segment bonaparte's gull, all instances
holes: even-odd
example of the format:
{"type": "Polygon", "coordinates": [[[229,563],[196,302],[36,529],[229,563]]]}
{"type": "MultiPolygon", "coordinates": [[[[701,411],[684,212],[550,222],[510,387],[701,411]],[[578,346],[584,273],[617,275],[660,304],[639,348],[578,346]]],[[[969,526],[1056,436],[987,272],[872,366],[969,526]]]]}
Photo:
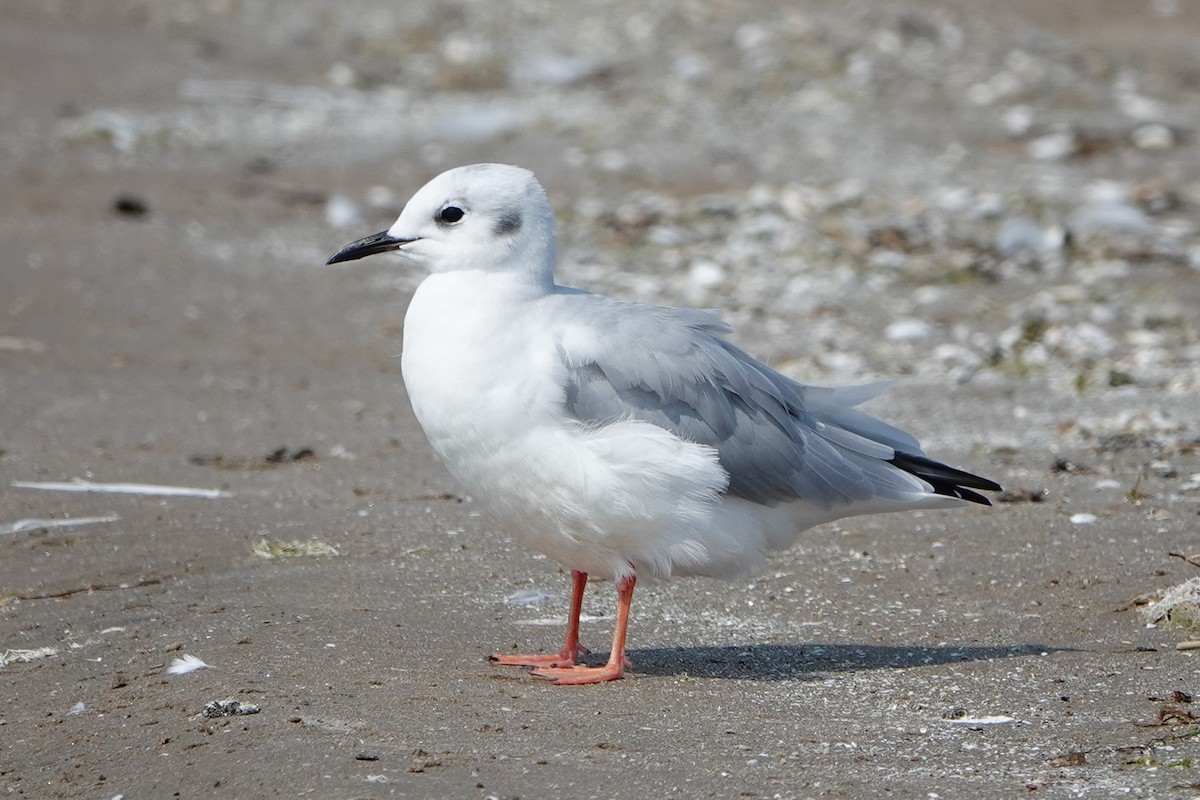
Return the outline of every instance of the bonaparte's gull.
{"type": "Polygon", "coordinates": [[[329,259],[330,265],[392,250],[429,274],[415,291],[404,322],[402,372],[415,415],[448,470],[513,536],[572,570],[573,587],[566,642],[558,654],[492,656],[500,664],[524,666],[563,685],[620,679],[626,666],[625,636],[636,575],[733,575],[762,567],[766,552],[786,547],[813,525],[852,515],[989,502],[975,490],[999,490],[995,482],[928,459],[914,437],[855,408],[887,387],[884,383],[838,388],[805,386],[759,363],[722,337],[731,331],[713,312],[640,305],[555,284],[556,239],[553,215],[545,192],[532,173],[512,165],[482,164],[448,170],[418,190],[389,230],[352,242],[329,259]],[[616,581],[619,600],[612,649],[605,667],[581,666],[578,625],[587,575],[616,581]]]}

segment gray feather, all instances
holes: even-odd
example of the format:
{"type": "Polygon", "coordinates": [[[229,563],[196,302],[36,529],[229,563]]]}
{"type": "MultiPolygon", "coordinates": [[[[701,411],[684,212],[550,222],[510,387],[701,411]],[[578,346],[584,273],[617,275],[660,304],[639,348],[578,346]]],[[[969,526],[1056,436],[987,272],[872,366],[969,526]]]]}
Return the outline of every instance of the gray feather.
{"type": "Polygon", "coordinates": [[[728,494],[769,505],[801,498],[824,508],[877,498],[902,500],[929,489],[922,481],[887,463],[898,447],[919,456],[922,450],[911,436],[852,407],[882,391],[884,385],[832,389],[804,386],[766,367],[719,336],[731,330],[711,312],[643,306],[633,315],[622,302],[593,295],[594,329],[602,334],[604,345],[592,353],[562,353],[567,370],[566,412],[585,424],[600,425],[632,418],[660,426],[687,440],[714,447],[729,478],[728,494]]]}

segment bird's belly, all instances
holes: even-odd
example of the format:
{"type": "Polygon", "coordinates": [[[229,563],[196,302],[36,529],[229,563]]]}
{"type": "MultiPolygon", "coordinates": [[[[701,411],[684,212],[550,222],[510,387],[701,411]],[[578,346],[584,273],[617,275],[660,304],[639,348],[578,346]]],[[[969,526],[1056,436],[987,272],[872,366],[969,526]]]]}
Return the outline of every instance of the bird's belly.
{"type": "Polygon", "coordinates": [[[562,408],[530,397],[528,403],[513,403],[484,392],[472,403],[422,385],[409,388],[415,412],[434,450],[470,496],[517,540],[570,568],[612,579],[631,573],[635,564],[640,574],[668,575],[674,572],[701,571],[712,558],[712,536],[722,537],[721,550],[728,550],[725,532],[714,531],[714,514],[727,478],[711,448],[682,441],[668,432],[644,422],[623,422],[597,429],[583,426],[565,417],[562,408]]]}
{"type": "Polygon", "coordinates": [[[564,431],[529,425],[530,413],[516,414],[475,403],[469,409],[445,415],[446,404],[436,404],[437,413],[432,413],[419,392],[413,407],[433,449],[473,501],[479,504],[504,530],[525,545],[575,569],[615,577],[621,557],[602,545],[605,535],[588,513],[599,487],[589,485],[579,447],[564,431]],[[455,425],[444,424],[446,419],[456,419],[455,425]]]}

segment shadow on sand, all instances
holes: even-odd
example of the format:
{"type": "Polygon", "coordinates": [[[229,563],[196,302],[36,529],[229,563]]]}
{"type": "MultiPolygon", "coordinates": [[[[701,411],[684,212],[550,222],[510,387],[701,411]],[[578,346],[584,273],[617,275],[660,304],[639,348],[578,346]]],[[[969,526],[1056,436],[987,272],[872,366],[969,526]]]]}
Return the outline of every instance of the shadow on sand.
{"type": "MultiPolygon", "coordinates": [[[[682,676],[752,680],[817,680],[830,673],[894,669],[1034,656],[1064,650],[1037,644],[1002,646],[952,646],[930,647],[859,644],[815,644],[797,645],[766,644],[760,645],[709,647],[649,648],[628,651],[634,673],[664,676],[682,676]]],[[[599,662],[603,662],[603,654],[594,654],[587,659],[589,664],[600,655],[599,662]]]]}

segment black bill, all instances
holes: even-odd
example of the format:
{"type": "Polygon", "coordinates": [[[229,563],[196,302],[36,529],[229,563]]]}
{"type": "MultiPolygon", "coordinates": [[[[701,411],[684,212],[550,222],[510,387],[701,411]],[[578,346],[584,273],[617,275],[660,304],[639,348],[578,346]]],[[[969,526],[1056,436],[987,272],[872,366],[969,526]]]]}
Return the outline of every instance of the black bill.
{"type": "Polygon", "coordinates": [[[341,249],[328,259],[327,265],[355,260],[378,253],[398,250],[402,245],[415,240],[394,237],[383,231],[352,242],[341,249]]]}

